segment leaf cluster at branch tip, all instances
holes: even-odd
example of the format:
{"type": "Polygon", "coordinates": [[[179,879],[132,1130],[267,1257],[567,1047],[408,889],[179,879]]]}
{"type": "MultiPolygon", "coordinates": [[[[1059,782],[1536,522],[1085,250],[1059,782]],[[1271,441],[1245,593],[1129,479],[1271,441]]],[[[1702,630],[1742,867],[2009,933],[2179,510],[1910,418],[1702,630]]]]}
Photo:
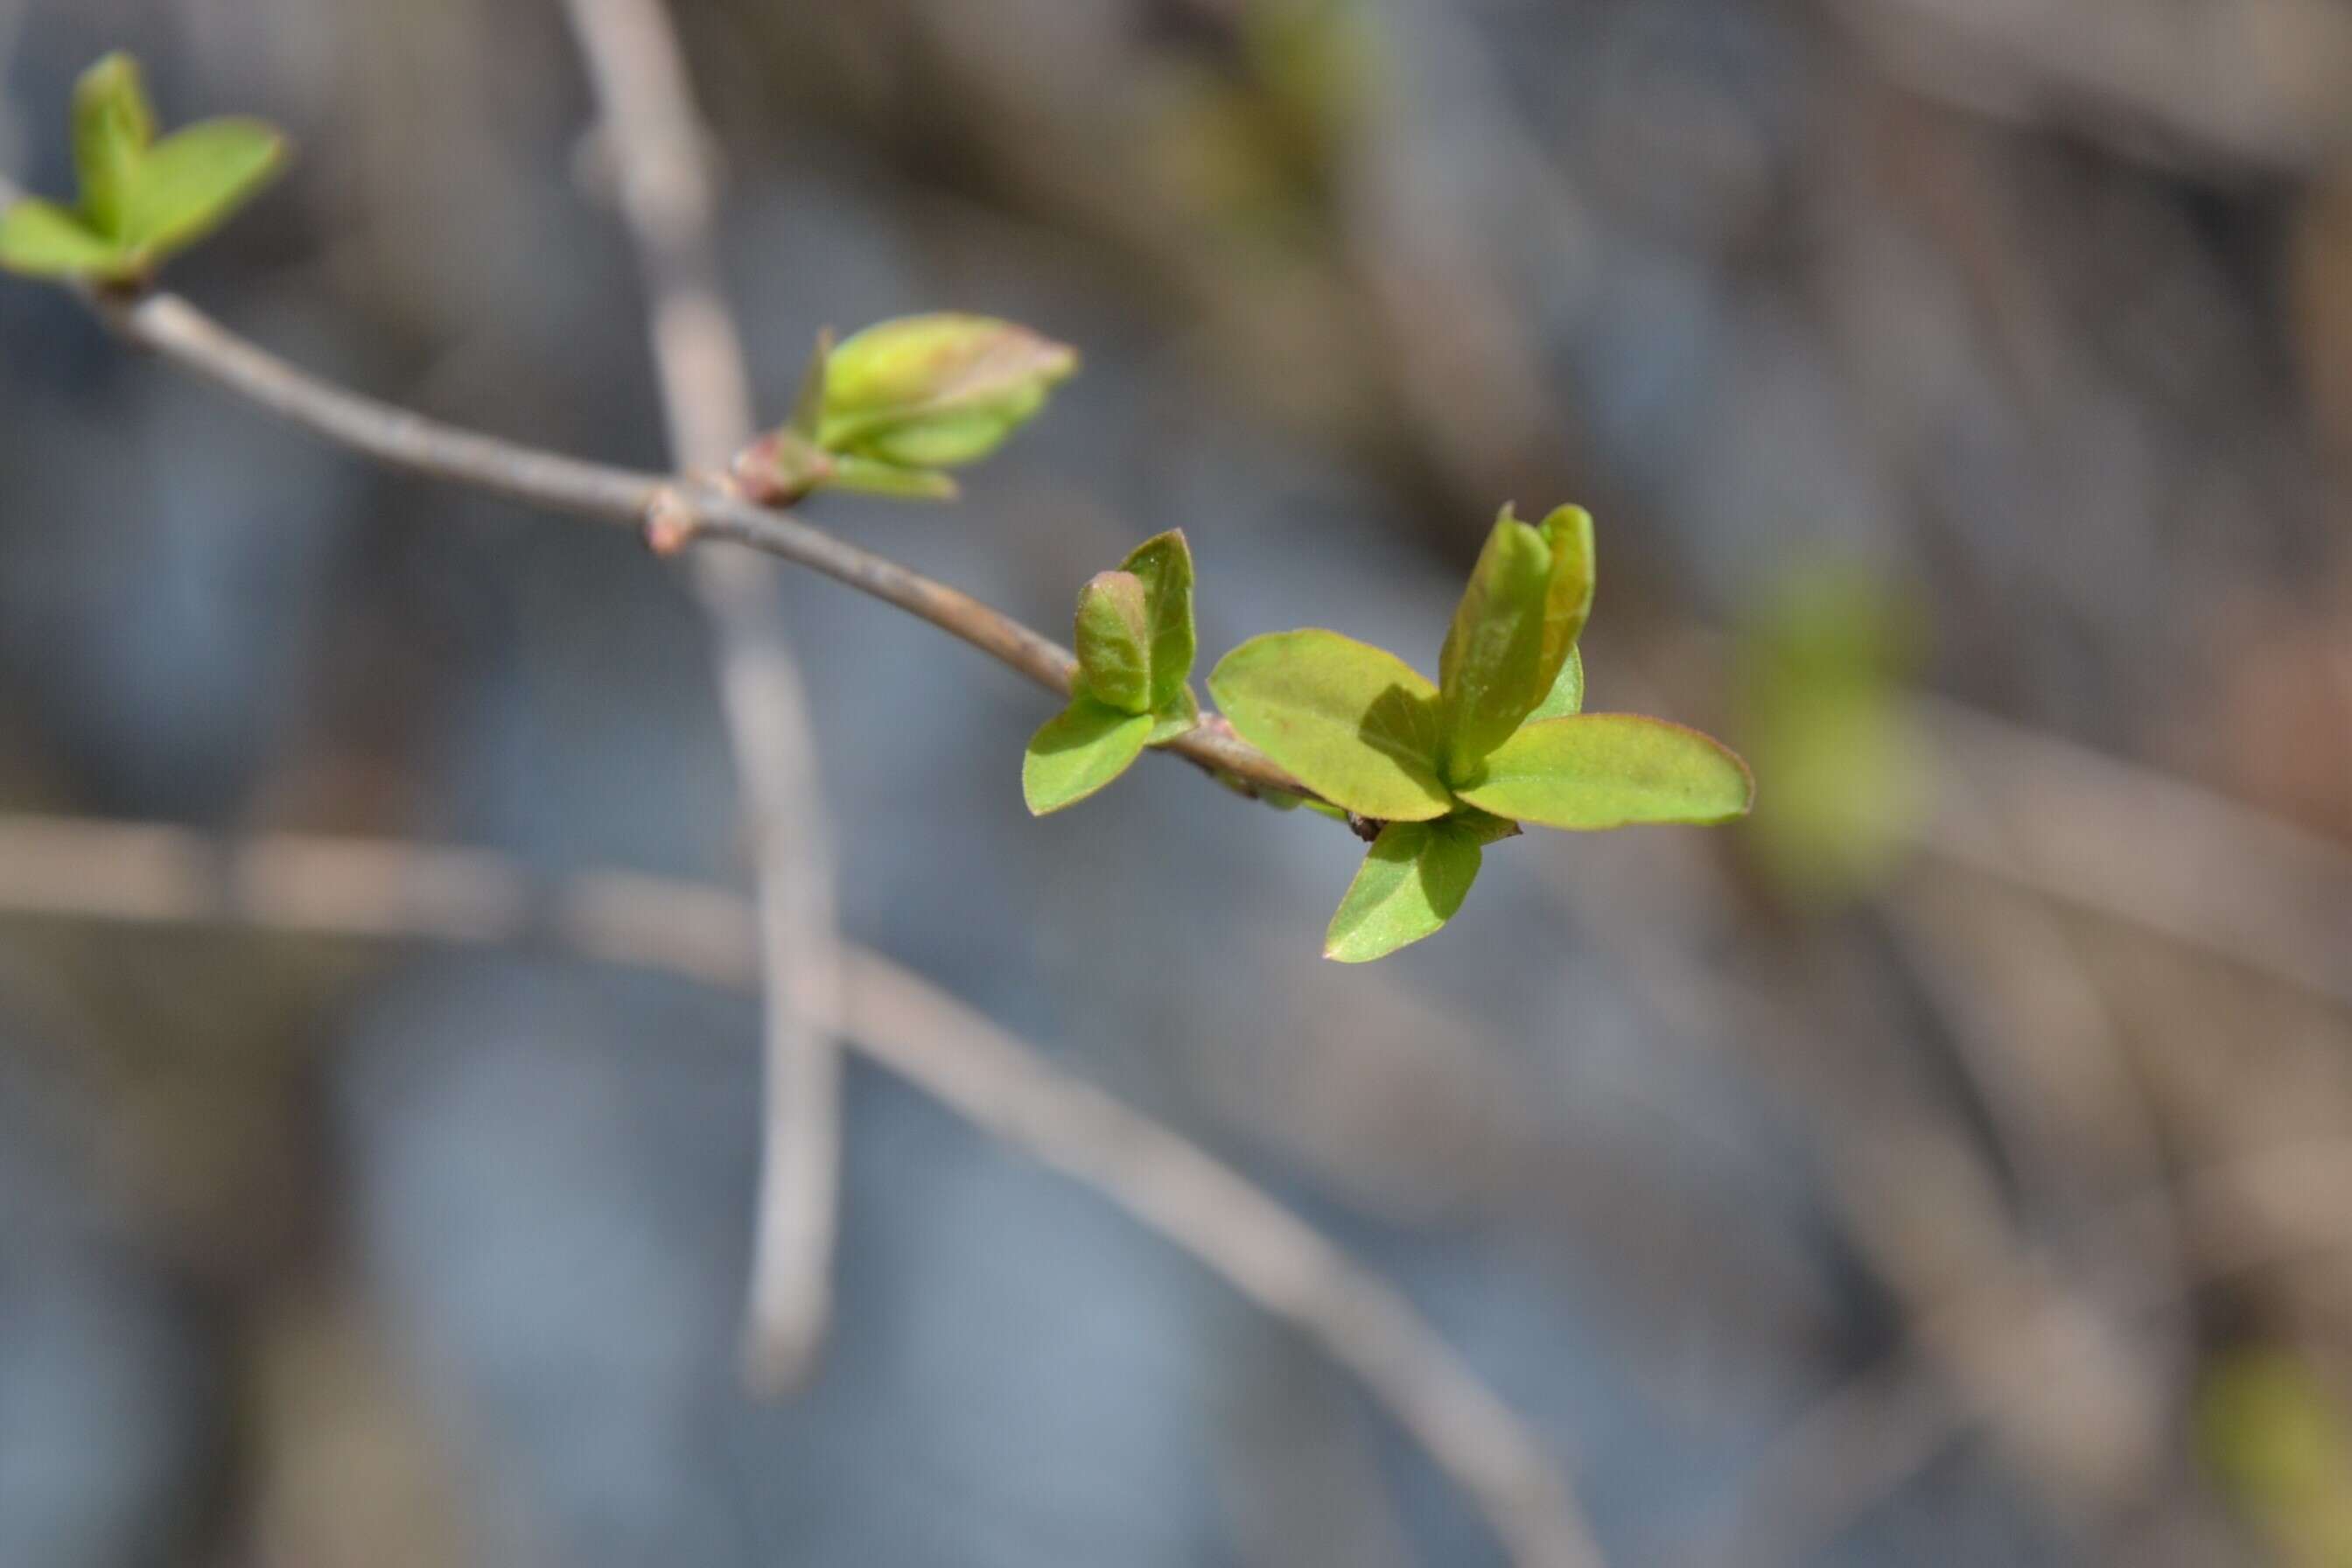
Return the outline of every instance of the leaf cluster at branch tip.
{"type": "Polygon", "coordinates": [[[819,335],[789,422],[751,447],[737,462],[737,476],[759,500],[787,502],[824,488],[936,500],[954,499],[958,488],[946,469],[980,461],[1040,412],[1051,389],[1077,370],[1076,351],[1016,323],[978,314],[937,312],[887,320],[835,344],[829,332],[819,335]]]}
{"type": "Polygon", "coordinates": [[[1080,590],[1073,637],[1080,668],[1069,705],[1032,736],[1024,759],[1024,797],[1032,814],[1044,815],[1084,800],[1118,777],[1148,746],[1165,744],[1190,731],[1198,721],[1198,703],[1188,684],[1197,647],[1192,605],[1193,565],[1182,531],[1171,531],[1147,541],[1129,554],[1119,569],[1097,574],[1080,590]]]}
{"type": "Polygon", "coordinates": [[[1236,731],[1334,806],[1382,825],[1327,935],[1327,956],[1353,963],[1378,957],[1439,930],[1461,906],[1487,844],[1524,822],[1565,829],[1598,829],[1648,823],[1720,823],[1745,814],[1753,795],[1752,777],[1736,753],[1700,732],[1642,715],[1583,713],[1584,671],[1577,644],[1592,602],[1595,580],[1591,520],[1581,508],[1560,507],[1532,527],[1504,508],[1489,535],[1445,636],[1435,685],[1391,653],[1315,627],[1255,637],[1223,658],[1208,678],[1212,693],[1236,731]]]}
{"type": "Polygon", "coordinates": [[[126,54],[109,55],[85,72],[76,87],[72,115],[72,151],[80,189],[76,207],[28,197],[0,212],[0,268],[29,276],[121,284],[143,279],[164,259],[212,233],[277,174],[286,161],[286,140],[273,128],[254,119],[230,118],[204,121],[160,139],[137,63],[126,54]]]}

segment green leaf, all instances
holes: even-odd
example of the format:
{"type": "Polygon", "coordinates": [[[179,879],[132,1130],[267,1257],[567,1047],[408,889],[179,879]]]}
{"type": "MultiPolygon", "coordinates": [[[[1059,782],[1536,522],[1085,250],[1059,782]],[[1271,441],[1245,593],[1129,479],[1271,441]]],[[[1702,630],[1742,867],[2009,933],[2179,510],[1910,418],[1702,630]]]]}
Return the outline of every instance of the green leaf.
{"type": "Polygon", "coordinates": [[[1031,813],[1040,816],[1065,808],[1097,792],[1120,775],[1139,756],[1155,725],[1150,715],[1127,714],[1081,694],[1064,710],[1039,729],[1028,743],[1023,768],[1024,796],[1031,813]]]}
{"type": "Polygon", "coordinates": [[[1646,716],[1608,713],[1549,720],[1527,725],[1488,756],[1479,779],[1458,791],[1465,800],[1499,815],[1559,828],[1598,829],[1643,823],[1718,823],[1744,815],[1752,802],[1753,783],[1744,762],[1719,742],[1697,731],[1646,716]]]}
{"type": "Polygon", "coordinates": [[[1443,821],[1449,828],[1466,835],[1476,844],[1482,847],[1519,834],[1521,830],[1518,822],[1474,807],[1463,806],[1443,821]]]}
{"type": "Polygon", "coordinates": [[[153,258],[185,247],[218,227],[282,168],[286,156],[286,140],[271,126],[252,119],[229,118],[203,121],[175,132],[154,143],[136,168],[124,222],[124,239],[153,258]]]}
{"type": "Polygon", "coordinates": [[[1039,410],[1050,387],[1076,372],[1076,351],[1013,323],[982,316],[937,313],[898,319],[867,328],[842,342],[829,358],[819,438],[826,448],[912,468],[956,466],[983,458],[1039,410]]]}
{"type": "Polygon", "coordinates": [[[118,243],[90,231],[75,215],[50,202],[26,198],[0,213],[0,268],[26,276],[53,279],[93,275],[110,275],[124,261],[125,252],[118,243]]]}
{"type": "Polygon", "coordinates": [[[1011,396],[996,408],[937,413],[887,430],[875,431],[846,449],[888,463],[909,468],[944,468],[971,464],[989,455],[1041,405],[1044,393],[1040,389],[1011,396]]]}
{"type": "Polygon", "coordinates": [[[1199,721],[1199,708],[1197,700],[1188,687],[1179,687],[1176,699],[1153,713],[1154,724],[1147,742],[1150,745],[1162,745],[1181,737],[1196,727],[1199,721]]]}
{"type": "Polygon", "coordinates": [[[1515,730],[1544,695],[1557,668],[1544,668],[1547,591],[1551,565],[1551,550],[1537,530],[1516,519],[1507,505],[1498,516],[1457,606],[1443,647],[1440,662],[1444,770],[1449,778],[1466,777],[1477,762],[1515,730]]]}
{"type": "Polygon", "coordinates": [[[1137,575],[1124,570],[1099,574],[1084,585],[1079,595],[1075,622],[1075,645],[1085,689],[1104,704],[1130,714],[1147,713],[1151,710],[1148,616],[1145,584],[1137,575]]]}
{"type": "Polygon", "coordinates": [[[1150,675],[1150,706],[1155,710],[1165,709],[1183,690],[1197,653],[1193,605],[1194,567],[1188,542],[1181,530],[1172,530],[1148,540],[1129,554],[1122,567],[1144,584],[1150,675]]]}
{"type": "Polygon", "coordinates": [[[959,496],[959,487],[951,476],[934,470],[907,468],[858,455],[835,453],[832,456],[830,471],[816,482],[816,489],[843,490],[908,499],[950,500],[959,496]]]}
{"type": "Polygon", "coordinates": [[[274,174],[283,162],[286,143],[275,130],[255,120],[227,119],[205,121],[156,142],[153,115],[135,60],[119,53],[107,56],[83,74],[76,88],[72,119],[74,155],[81,187],[79,212],[71,216],[47,204],[24,204],[5,216],[5,236],[0,236],[0,264],[38,276],[131,279],[215,228],[274,174]]]}
{"type": "Polygon", "coordinates": [[[108,55],[86,70],[77,83],[72,108],[73,154],[80,187],[80,209],[83,219],[97,235],[125,239],[138,166],[154,135],[154,121],[136,60],[118,51],[108,55]]]}
{"type": "Polygon", "coordinates": [[[1584,669],[1580,649],[1572,647],[1546,697],[1528,717],[1528,721],[1572,716],[1581,711],[1584,695],[1584,669]]]}
{"type": "Polygon", "coordinates": [[[1236,731],[1320,795],[1361,815],[1387,821],[1425,820],[1444,816],[1454,803],[1437,773],[1437,693],[1426,679],[1392,655],[1331,631],[1311,628],[1256,637],[1223,657],[1208,679],[1212,692],[1236,731]]]}
{"type": "MultiPolygon", "coordinates": [[[[1561,506],[1548,515],[1539,529],[1552,554],[1546,597],[1543,667],[1557,691],[1557,673],[1569,660],[1591,612],[1597,582],[1592,519],[1581,506],[1561,506]]],[[[1580,704],[1581,675],[1580,667],[1578,692],[1580,704]]]]}
{"type": "Polygon", "coordinates": [[[1391,822],[1381,829],[1337,910],[1327,932],[1324,956],[1343,963],[1370,962],[1437,931],[1459,910],[1483,861],[1478,829],[1451,818],[1435,822],[1391,822]]]}

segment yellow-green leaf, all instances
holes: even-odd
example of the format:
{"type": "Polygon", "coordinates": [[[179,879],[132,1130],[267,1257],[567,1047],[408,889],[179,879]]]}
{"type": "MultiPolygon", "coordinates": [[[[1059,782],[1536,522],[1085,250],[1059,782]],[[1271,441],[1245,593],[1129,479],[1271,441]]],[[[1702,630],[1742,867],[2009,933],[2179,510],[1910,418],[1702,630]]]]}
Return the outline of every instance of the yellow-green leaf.
{"type": "Polygon", "coordinates": [[[136,167],[122,226],[126,242],[155,258],[184,247],[215,229],[278,173],[286,159],[286,141],[273,127],[254,119],[230,118],[204,121],[174,132],[152,145],[136,167]]]}
{"type": "Polygon", "coordinates": [[[27,276],[49,279],[110,275],[123,262],[123,250],[118,243],[91,231],[74,215],[50,202],[26,198],[0,212],[0,268],[27,276]]]}
{"type": "Polygon", "coordinates": [[[1552,552],[1538,531],[1516,519],[1507,505],[1495,523],[1457,606],[1441,651],[1440,669],[1444,737],[1443,765],[1447,777],[1459,780],[1517,728],[1543,698],[1558,668],[1545,667],[1546,615],[1552,552]]]}
{"type": "Polygon", "coordinates": [[[817,489],[852,491],[906,499],[951,500],[957,498],[960,489],[952,477],[933,469],[905,467],[853,453],[832,454],[830,470],[817,480],[817,489]]]}
{"type": "Polygon", "coordinates": [[[80,187],[80,212],[92,231],[108,237],[124,238],[137,168],[154,134],[154,121],[137,62],[129,54],[110,53],[86,70],[76,85],[72,112],[73,154],[80,187]]]}
{"type": "Polygon", "coordinates": [[[1208,678],[1212,693],[1236,731],[1319,795],[1360,815],[1387,821],[1425,820],[1444,816],[1454,803],[1437,771],[1437,692],[1428,680],[1392,655],[1331,631],[1311,628],[1254,637],[1224,657],[1208,678]]]}
{"type": "Polygon", "coordinates": [[[960,465],[983,458],[1040,408],[1050,387],[1076,372],[1076,351],[1016,324],[987,317],[944,312],[898,319],[867,328],[842,342],[828,360],[819,439],[826,448],[905,467],[925,468],[960,465]]]}
{"type": "Polygon", "coordinates": [[[1460,909],[1483,861],[1478,829],[1451,818],[1434,822],[1391,822],[1380,831],[1327,930],[1325,957],[1345,963],[1369,962],[1435,932],[1460,909]]]}
{"type": "Polygon", "coordinates": [[[1146,713],[1151,710],[1148,616],[1145,584],[1137,575],[1124,570],[1099,574],[1084,585],[1078,597],[1074,640],[1085,689],[1100,702],[1128,714],[1146,713]]]}
{"type": "MultiPolygon", "coordinates": [[[[1550,569],[1546,598],[1543,665],[1557,694],[1557,672],[1568,662],[1591,612],[1597,582],[1592,518],[1583,508],[1566,504],[1548,514],[1539,530],[1550,552],[1550,569]]],[[[1580,702],[1581,675],[1580,665],[1578,692],[1580,702]]]]}
{"type": "Polygon", "coordinates": [[[1171,530],[1146,541],[1129,555],[1122,569],[1140,581],[1144,586],[1150,675],[1150,706],[1157,711],[1176,701],[1190,675],[1197,653],[1193,602],[1194,569],[1187,541],[1181,530],[1171,530]]]}
{"type": "Polygon", "coordinates": [[[1189,687],[1180,687],[1174,700],[1154,711],[1154,725],[1146,742],[1150,745],[1162,745],[1181,737],[1196,727],[1199,721],[1199,708],[1197,700],[1189,687]]]}
{"type": "Polygon", "coordinates": [[[1517,835],[1521,829],[1517,822],[1472,806],[1463,806],[1443,820],[1448,828],[1465,835],[1474,843],[1481,847],[1517,835]]]}
{"type": "Polygon", "coordinates": [[[1572,716],[1581,711],[1584,695],[1584,669],[1580,649],[1571,647],[1546,697],[1528,717],[1528,721],[1572,716]]]}
{"type": "Polygon", "coordinates": [[[1721,743],[1696,731],[1641,715],[1603,713],[1530,722],[1488,755],[1477,781],[1458,789],[1463,799],[1501,816],[1559,828],[1598,829],[1645,823],[1719,823],[1746,814],[1753,798],[1753,782],[1744,763],[1721,743]]]}
{"type": "Polygon", "coordinates": [[[1155,726],[1149,714],[1127,714],[1080,694],[1065,710],[1040,728],[1028,743],[1023,768],[1024,797],[1032,814],[1044,815],[1077,803],[1108,784],[1135,762],[1155,726]]]}

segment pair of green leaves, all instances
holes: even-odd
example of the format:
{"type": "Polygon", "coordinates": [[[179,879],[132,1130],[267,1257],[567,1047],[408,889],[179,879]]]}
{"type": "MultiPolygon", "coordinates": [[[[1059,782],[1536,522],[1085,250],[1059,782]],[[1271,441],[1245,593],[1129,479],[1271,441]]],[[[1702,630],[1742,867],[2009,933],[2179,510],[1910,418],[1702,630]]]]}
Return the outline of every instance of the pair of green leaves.
{"type": "Polygon", "coordinates": [[[1198,706],[1188,682],[1197,647],[1192,606],[1193,564],[1183,532],[1171,530],[1142,543],[1114,571],[1098,574],[1080,591],[1074,636],[1080,671],[1069,706],[1038,730],[1028,744],[1023,766],[1024,796],[1033,815],[1056,811],[1092,795],[1123,773],[1147,746],[1176,740],[1197,723],[1198,706]]]}
{"type": "Polygon", "coordinates": [[[954,498],[958,487],[945,469],[983,459],[1040,411],[1051,388],[1077,369],[1076,352],[1017,324],[987,316],[943,312],[893,319],[865,329],[836,346],[821,333],[788,423],[754,444],[737,462],[737,476],[758,499],[782,503],[825,488],[940,500],[954,498]]]}
{"type": "Polygon", "coordinates": [[[1517,821],[1570,829],[1601,829],[1643,823],[1718,823],[1747,812],[1753,783],[1740,759],[1708,736],[1639,714],[1582,714],[1583,670],[1576,645],[1591,606],[1595,581],[1591,517],[1580,508],[1560,507],[1534,528],[1505,508],[1486,544],[1444,640],[1435,686],[1395,656],[1328,630],[1309,629],[1258,637],[1228,654],[1210,675],[1210,689],[1234,729],[1330,803],[1383,825],[1327,937],[1327,955],[1349,962],[1375,958],[1438,930],[1455,913],[1479,866],[1480,849],[1517,821]]]}
{"type": "Polygon", "coordinates": [[[89,68],[77,85],[73,108],[73,153],[81,191],[74,209],[39,199],[24,199],[0,214],[0,267],[31,276],[122,283],[142,279],[163,259],[212,232],[281,169],[287,151],[283,136],[262,121],[236,118],[205,121],[157,141],[154,118],[135,60],[114,53],[89,68]]]}

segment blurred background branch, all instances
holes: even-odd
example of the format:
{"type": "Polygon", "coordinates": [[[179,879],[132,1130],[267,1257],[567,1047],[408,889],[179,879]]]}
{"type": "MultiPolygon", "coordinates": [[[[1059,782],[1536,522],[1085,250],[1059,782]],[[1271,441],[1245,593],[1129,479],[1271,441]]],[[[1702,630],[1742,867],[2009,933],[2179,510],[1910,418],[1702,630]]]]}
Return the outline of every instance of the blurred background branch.
{"type": "MultiPolygon", "coordinates": [[[[824,1022],[839,1013],[833,863],[806,697],[783,623],[774,567],[743,552],[698,552],[692,563],[697,591],[710,623],[721,698],[744,799],[766,951],[764,1131],[747,1321],[747,1369],[755,1386],[774,1393],[806,1379],[823,1341],[830,1309],[842,1141],[840,1060],[824,1022]]],[[[756,434],[750,382],[739,335],[723,296],[709,232],[718,201],[688,80],[660,0],[572,0],[567,10],[595,83],[603,136],[651,300],[651,342],[677,467],[721,475],[756,434]]]]}
{"type": "MultiPolygon", "coordinates": [[[[852,950],[837,1010],[812,1021],[851,1040],[878,1063],[1028,1156],[1091,1187],[1194,1257],[1263,1310],[1288,1321],[1360,1381],[1486,1512],[1514,1563],[1535,1568],[1580,1568],[1601,1561],[1552,1459],[1538,1440],[1416,1314],[1409,1302],[1244,1176],[1186,1140],[1053,1067],[1033,1048],[918,975],[874,952],[852,950]]],[[[699,983],[758,991],[770,963],[765,931],[741,900],[717,889],[605,870],[539,886],[515,863],[475,851],[284,834],[236,844],[157,824],[108,824],[0,814],[0,911],[137,923],[224,924],[291,936],[399,939],[471,944],[552,943],[601,962],[664,970],[699,983]]]]}

